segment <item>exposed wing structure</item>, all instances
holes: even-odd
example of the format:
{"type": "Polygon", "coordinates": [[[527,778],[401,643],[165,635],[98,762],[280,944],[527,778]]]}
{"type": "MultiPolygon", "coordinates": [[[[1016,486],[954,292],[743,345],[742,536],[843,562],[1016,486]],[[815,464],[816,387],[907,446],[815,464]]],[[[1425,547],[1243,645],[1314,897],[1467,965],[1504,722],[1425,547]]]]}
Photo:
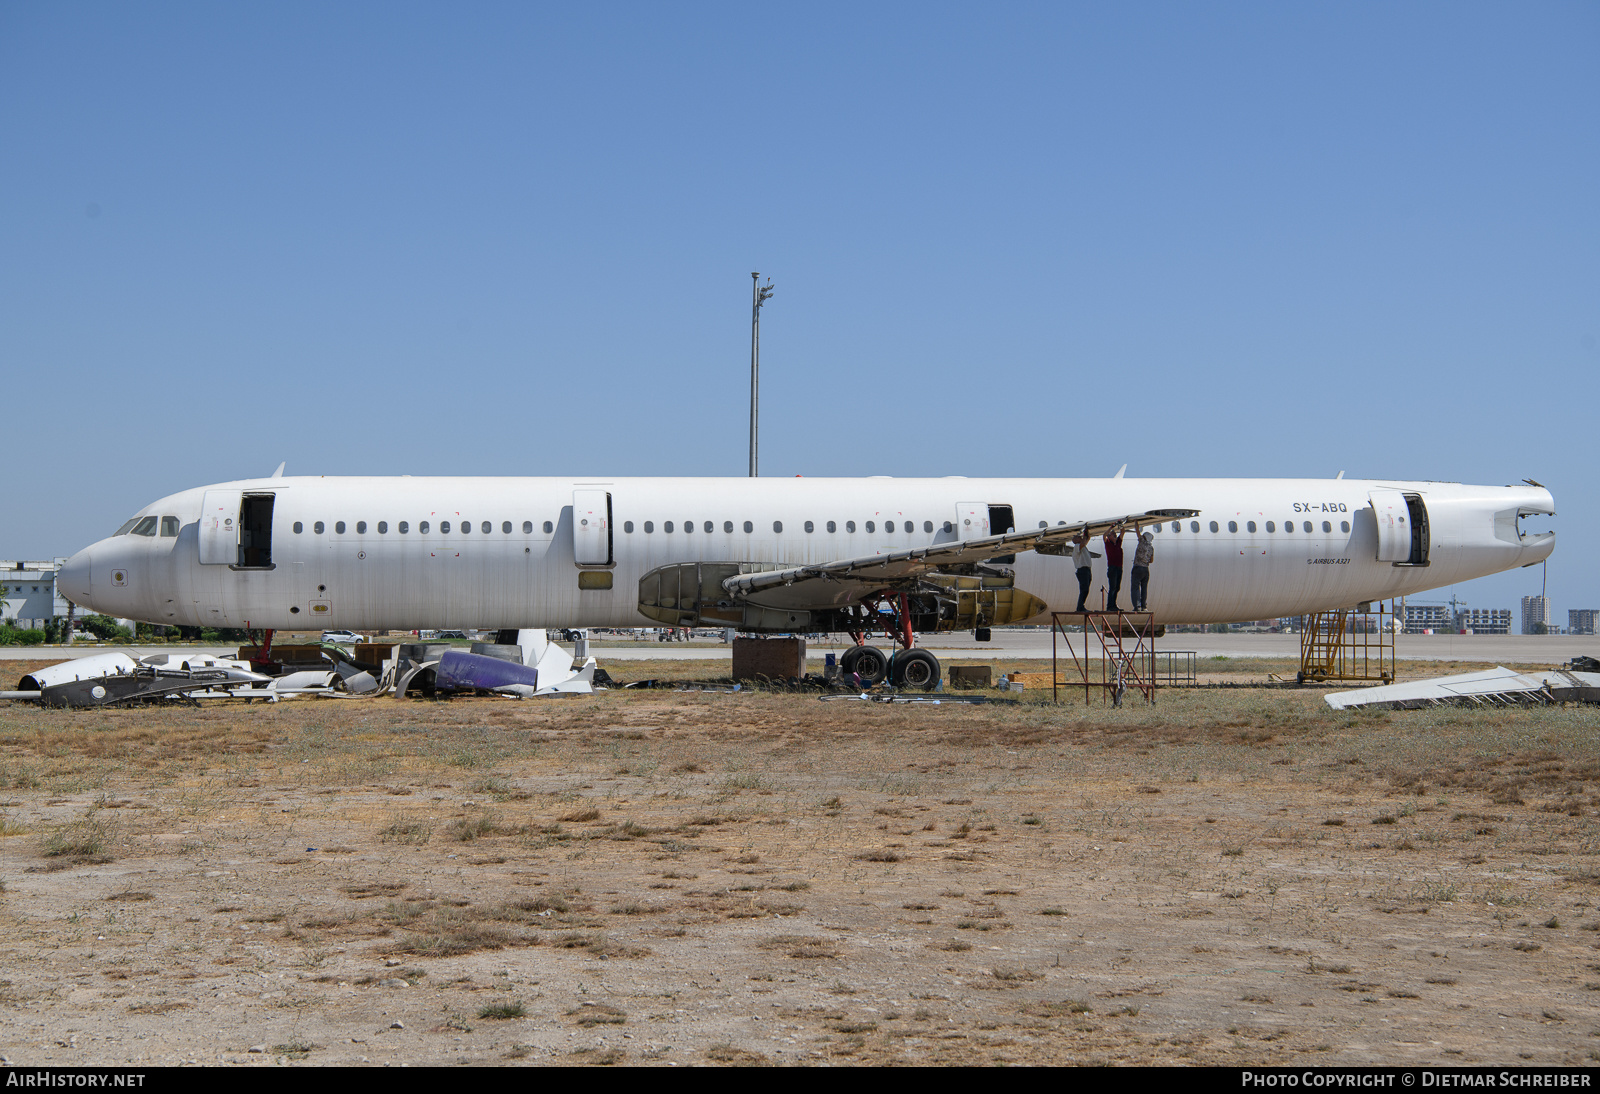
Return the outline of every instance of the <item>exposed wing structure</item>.
{"type": "Polygon", "coordinates": [[[1081,534],[1098,535],[1118,526],[1131,526],[1193,516],[1199,511],[1174,509],[1149,511],[1066,525],[959,541],[828,563],[733,576],[723,580],[723,588],[733,597],[770,607],[812,606],[821,607],[852,601],[864,590],[860,587],[893,588],[939,570],[976,564],[1001,556],[1033,549],[1045,554],[1066,554],[1072,540],[1081,534]],[[828,586],[842,586],[836,592],[828,586]]]}
{"type": "Polygon", "coordinates": [[[981,564],[1029,550],[1045,554],[1067,555],[1072,540],[1081,534],[1097,535],[1120,526],[1129,528],[1197,515],[1198,509],[1160,509],[1032,530],[943,543],[812,565],[775,567],[747,564],[687,563],[652,570],[640,583],[640,611],[672,626],[714,622],[754,629],[800,629],[822,622],[812,616],[852,611],[876,593],[901,593],[919,596],[930,619],[919,620],[919,629],[962,629],[1029,618],[1047,609],[1041,600],[1013,587],[1011,571],[981,564]]]}

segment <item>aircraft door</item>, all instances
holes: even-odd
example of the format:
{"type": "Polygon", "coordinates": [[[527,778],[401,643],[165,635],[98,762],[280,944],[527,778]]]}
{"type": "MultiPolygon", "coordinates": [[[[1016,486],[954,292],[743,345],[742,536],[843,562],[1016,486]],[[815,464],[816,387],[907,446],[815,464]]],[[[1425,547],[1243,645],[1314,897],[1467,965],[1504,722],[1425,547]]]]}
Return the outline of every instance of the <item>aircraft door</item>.
{"type": "Polygon", "coordinates": [[[269,493],[243,495],[238,521],[239,537],[238,564],[241,568],[273,569],[272,552],[272,518],[276,495],[269,493]]]}
{"type": "Polygon", "coordinates": [[[1378,537],[1377,559],[1401,565],[1427,565],[1430,538],[1426,508],[1420,495],[1393,490],[1373,490],[1369,495],[1377,521],[1378,537]]]}
{"type": "Polygon", "coordinates": [[[242,492],[238,490],[206,490],[203,496],[201,515],[199,523],[199,562],[210,565],[234,565],[238,563],[239,542],[239,520],[242,492]]]}
{"type": "Polygon", "coordinates": [[[611,495],[605,490],[575,490],[574,494],[572,523],[574,542],[574,559],[578,566],[610,566],[613,562],[611,516],[611,495]]]}
{"type": "Polygon", "coordinates": [[[987,502],[957,502],[957,517],[955,525],[957,537],[962,540],[985,538],[990,535],[990,510],[987,502]]]}

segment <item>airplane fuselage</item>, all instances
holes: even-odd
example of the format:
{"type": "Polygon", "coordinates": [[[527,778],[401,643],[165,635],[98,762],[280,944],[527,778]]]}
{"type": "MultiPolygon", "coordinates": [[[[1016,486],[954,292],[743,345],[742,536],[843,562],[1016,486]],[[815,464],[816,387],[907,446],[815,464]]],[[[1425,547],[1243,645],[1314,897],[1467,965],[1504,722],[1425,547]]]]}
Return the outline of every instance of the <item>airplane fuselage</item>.
{"type": "MultiPolygon", "coordinates": [[[[1162,522],[1155,537],[1148,606],[1163,623],[1208,623],[1272,618],[1406,595],[1542,561],[1553,549],[1554,533],[1524,533],[1520,518],[1554,511],[1545,489],[1384,480],[571,478],[286,477],[247,480],[184,491],[149,505],[120,532],[77,553],[61,570],[61,587],[75,603],[92,611],[164,625],[306,629],[629,627],[660,625],[639,611],[639,579],[663,566],[688,562],[800,565],[855,558],[987,535],[997,521],[1021,530],[1166,507],[1199,510],[1194,519],[1162,522]]],[[[1059,612],[1073,608],[1079,588],[1071,559],[1026,551],[1009,564],[1017,585],[1059,612]]],[[[1104,558],[1093,561],[1093,607],[1098,607],[1106,579],[1104,558]]],[[[1135,539],[1125,538],[1125,571],[1133,565],[1135,539]]]]}

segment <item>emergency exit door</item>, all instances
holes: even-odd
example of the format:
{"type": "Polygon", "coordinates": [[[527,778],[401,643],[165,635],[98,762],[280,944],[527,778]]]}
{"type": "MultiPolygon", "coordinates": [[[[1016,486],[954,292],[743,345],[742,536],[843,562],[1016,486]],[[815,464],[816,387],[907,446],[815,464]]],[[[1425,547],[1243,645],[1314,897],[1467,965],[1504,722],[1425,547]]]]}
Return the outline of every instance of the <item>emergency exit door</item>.
{"type": "Polygon", "coordinates": [[[613,564],[611,496],[607,490],[575,490],[574,495],[572,524],[575,562],[581,566],[608,566],[613,564]]]}

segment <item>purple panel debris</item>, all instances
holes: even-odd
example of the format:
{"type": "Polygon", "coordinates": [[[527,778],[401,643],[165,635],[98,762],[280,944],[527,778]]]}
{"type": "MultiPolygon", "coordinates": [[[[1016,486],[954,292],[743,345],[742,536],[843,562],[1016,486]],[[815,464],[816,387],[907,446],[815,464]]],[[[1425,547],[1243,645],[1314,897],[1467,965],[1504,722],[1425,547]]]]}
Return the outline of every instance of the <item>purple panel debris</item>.
{"type": "Polygon", "coordinates": [[[442,655],[435,670],[437,689],[442,690],[490,690],[511,685],[537,686],[537,669],[494,657],[451,650],[442,655]]]}

